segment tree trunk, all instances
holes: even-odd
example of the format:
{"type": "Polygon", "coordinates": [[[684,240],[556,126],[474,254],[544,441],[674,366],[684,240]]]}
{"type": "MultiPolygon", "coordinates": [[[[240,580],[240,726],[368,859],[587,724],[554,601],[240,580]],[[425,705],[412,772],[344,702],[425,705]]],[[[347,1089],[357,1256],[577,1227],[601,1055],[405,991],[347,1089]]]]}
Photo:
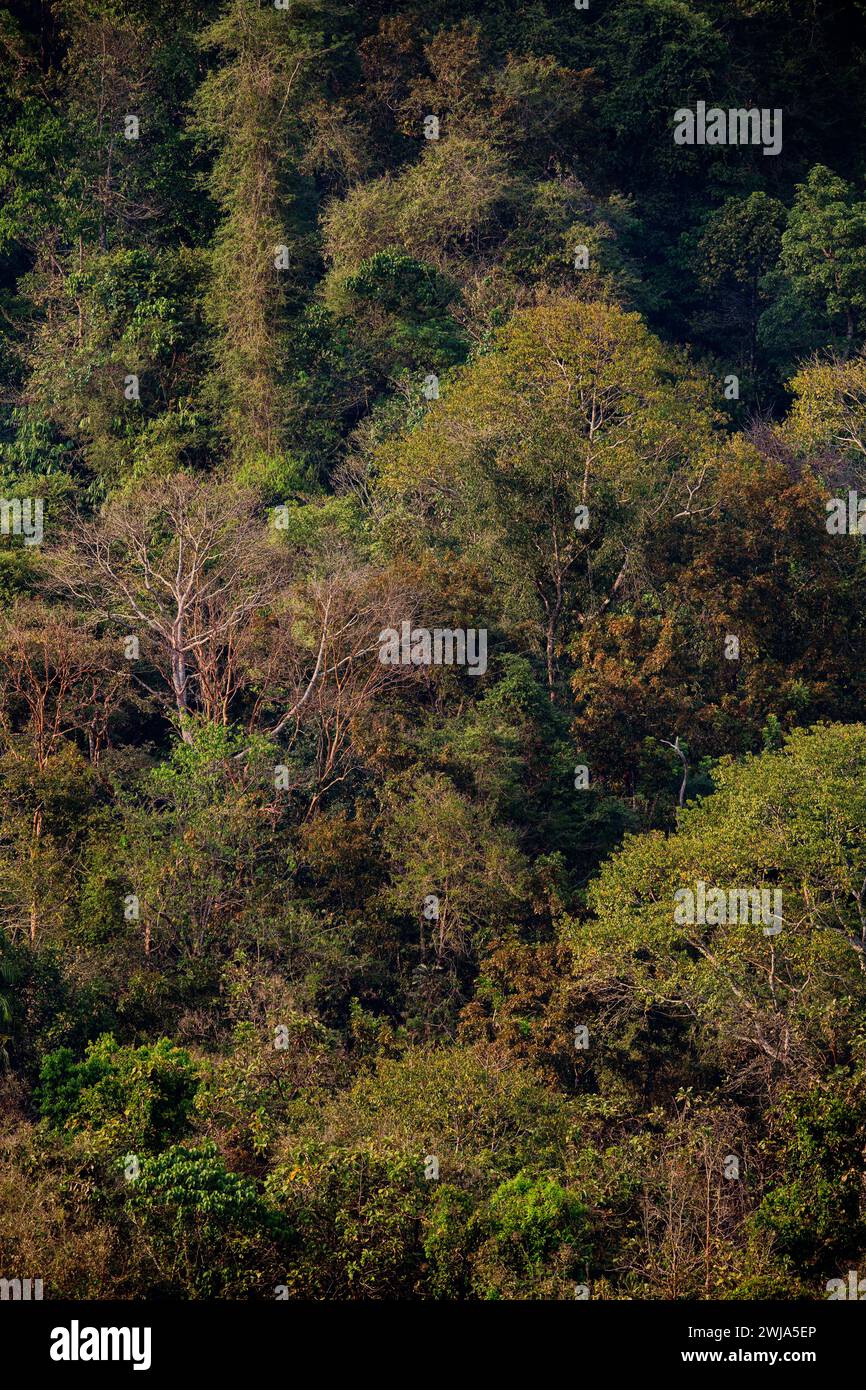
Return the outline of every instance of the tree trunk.
{"type": "Polygon", "coordinates": [[[181,720],[181,734],[184,742],[191,744],[193,741],[192,734],[187,725],[187,718],[189,714],[189,708],[187,696],[187,676],[184,653],[178,648],[173,648],[171,656],[171,672],[172,686],[175,697],[177,710],[181,720]]]}
{"type": "Polygon", "coordinates": [[[31,867],[30,914],[29,936],[31,945],[35,943],[38,925],[37,875],[41,836],[43,825],[43,812],[40,806],[34,813],[30,855],[31,867]]]}
{"type": "Polygon", "coordinates": [[[551,617],[547,627],[546,642],[546,661],[549,701],[555,704],[555,618],[551,617]]]}

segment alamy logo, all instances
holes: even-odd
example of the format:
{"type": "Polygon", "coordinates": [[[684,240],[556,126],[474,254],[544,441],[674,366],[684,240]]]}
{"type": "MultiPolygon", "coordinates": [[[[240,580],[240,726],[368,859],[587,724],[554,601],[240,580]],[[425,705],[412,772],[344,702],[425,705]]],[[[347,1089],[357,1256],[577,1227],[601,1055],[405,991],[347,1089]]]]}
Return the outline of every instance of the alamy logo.
{"type": "Polygon", "coordinates": [[[847,1282],[839,1277],[827,1281],[826,1288],[829,1300],[850,1300],[861,1301],[866,1299],[866,1279],[859,1279],[859,1271],[849,1270],[847,1282]]]}
{"type": "Polygon", "coordinates": [[[0,499],[0,534],[7,536],[12,534],[23,536],[25,545],[40,545],[43,538],[43,515],[44,503],[42,498],[16,498],[11,500],[0,499]]]}
{"type": "Polygon", "coordinates": [[[73,1319],[69,1327],[55,1327],[51,1333],[50,1358],[57,1362],[79,1361],[132,1361],[134,1370],[149,1370],[151,1363],[151,1329],[147,1327],[80,1327],[79,1320],[73,1319]]]}
{"type": "Polygon", "coordinates": [[[826,503],[827,518],[826,523],[826,531],[832,535],[846,534],[853,535],[866,535],[866,498],[860,499],[857,490],[848,490],[847,498],[841,497],[831,498],[826,503]]]}
{"type": "Polygon", "coordinates": [[[782,150],[783,113],[781,109],[735,109],[707,108],[706,102],[698,100],[695,111],[683,107],[674,113],[674,142],[679,145],[763,145],[764,156],[777,156],[782,150]]]}
{"type": "Polygon", "coordinates": [[[674,920],[677,925],[763,924],[765,936],[777,935],[782,930],[782,891],[766,889],[732,889],[708,888],[704,881],[698,880],[693,891],[689,888],[678,889],[674,895],[675,906],[674,920]]]}
{"type": "Polygon", "coordinates": [[[0,1301],[41,1301],[43,1297],[43,1279],[12,1279],[0,1278],[0,1301]]]}
{"type": "Polygon", "coordinates": [[[412,628],[410,622],[403,620],[400,631],[394,628],[383,629],[379,636],[379,659],[382,664],[399,665],[455,665],[466,666],[469,675],[483,675],[487,668],[487,629],[440,629],[412,628]]]}

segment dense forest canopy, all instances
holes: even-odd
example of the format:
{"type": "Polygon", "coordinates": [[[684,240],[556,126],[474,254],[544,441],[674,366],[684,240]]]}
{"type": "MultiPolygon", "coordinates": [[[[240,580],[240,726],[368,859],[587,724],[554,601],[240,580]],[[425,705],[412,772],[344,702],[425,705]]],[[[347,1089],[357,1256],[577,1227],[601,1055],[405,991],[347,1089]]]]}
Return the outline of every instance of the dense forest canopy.
{"type": "Polygon", "coordinates": [[[825,1299],[829,1282],[866,1258],[866,627],[866,0],[461,0],[221,0],[26,0],[0,12],[0,1278],[41,1278],[48,1298],[441,1299],[825,1299]]]}

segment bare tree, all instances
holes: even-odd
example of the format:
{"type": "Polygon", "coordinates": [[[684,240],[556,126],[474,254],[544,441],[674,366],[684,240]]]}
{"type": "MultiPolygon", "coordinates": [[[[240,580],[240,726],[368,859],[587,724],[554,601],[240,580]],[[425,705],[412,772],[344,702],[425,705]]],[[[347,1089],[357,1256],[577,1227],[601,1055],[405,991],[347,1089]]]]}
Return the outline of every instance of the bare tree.
{"type": "Polygon", "coordinates": [[[192,741],[188,717],[197,712],[210,721],[225,722],[241,681],[240,647],[249,626],[275,599],[286,580],[285,551],[267,544],[263,522],[257,515],[252,495],[230,485],[209,480],[206,486],[191,475],[181,474],[167,480],[151,481],[112,500],[96,521],[81,521],[70,543],[51,557],[52,568],[62,586],[90,608],[135,635],[149,637],[154,662],[166,680],[185,741],[192,741]]]}
{"type": "Polygon", "coordinates": [[[29,924],[30,942],[36,938],[40,916],[37,887],[44,832],[45,806],[42,784],[50,762],[72,736],[86,738],[90,757],[95,763],[107,737],[109,718],[123,703],[119,698],[129,679],[119,646],[95,632],[93,624],[64,609],[50,609],[28,600],[0,616],[0,745],[9,756],[23,755],[24,765],[36,767],[32,805],[27,809],[29,924]]]}
{"type": "Polygon", "coordinates": [[[329,789],[345,779],[352,765],[360,728],[387,686],[420,678],[417,667],[385,666],[379,659],[379,635],[384,627],[411,619],[419,601],[409,585],[395,577],[385,576],[369,566],[353,564],[347,555],[329,555],[325,578],[313,578],[294,591],[278,621],[261,669],[252,672],[260,691],[249,721],[250,729],[286,739],[290,750],[304,732],[315,741],[315,777],[308,814],[312,814],[329,789]]]}
{"type": "Polygon", "coordinates": [[[7,748],[23,737],[41,775],[64,740],[79,733],[86,738],[91,759],[96,762],[106,739],[110,714],[118,708],[120,693],[128,682],[128,672],[117,644],[95,632],[93,622],[62,608],[49,609],[37,602],[23,602],[0,616],[0,736],[7,748]]]}
{"type": "Polygon", "coordinates": [[[166,683],[156,694],[176,712],[184,741],[192,742],[191,715],[215,724],[237,723],[253,734],[287,742],[289,751],[303,739],[314,748],[312,777],[302,779],[311,791],[310,811],[347,775],[361,722],[386,684],[419,678],[417,668],[384,666],[379,659],[379,635],[384,625],[411,619],[418,603],[409,582],[358,562],[348,547],[337,547],[304,563],[305,575],[295,578],[293,551],[268,536],[253,495],[228,483],[209,480],[206,487],[189,474],[146,484],[111,501],[98,519],[81,522],[71,541],[48,558],[59,586],[125,633],[149,639],[149,655],[166,683]]]}
{"type": "Polygon", "coordinates": [[[689,766],[686,755],[680,745],[679,735],[676,735],[673,742],[666,739],[660,739],[660,742],[669,747],[675,752],[681,761],[683,766],[683,776],[678,797],[678,805],[681,810],[684,806],[689,774],[689,766]]]}

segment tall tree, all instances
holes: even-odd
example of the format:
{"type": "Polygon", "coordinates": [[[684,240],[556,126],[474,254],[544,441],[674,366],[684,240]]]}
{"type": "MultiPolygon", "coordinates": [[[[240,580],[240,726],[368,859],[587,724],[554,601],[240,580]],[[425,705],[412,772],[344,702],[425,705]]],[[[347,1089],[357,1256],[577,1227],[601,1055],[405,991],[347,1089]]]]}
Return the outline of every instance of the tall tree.
{"type": "Polygon", "coordinates": [[[213,391],[235,458],[274,457],[285,447],[289,410],[280,375],[287,318],[299,305],[310,282],[316,254],[312,186],[298,171],[303,152],[302,107],[321,89],[325,77],[348,40],[336,32],[337,12],[329,0],[289,0],[284,7],[233,0],[201,37],[205,49],[216,54],[216,62],[198,93],[196,120],[198,133],[218,150],[209,185],[221,215],[213,249],[212,278],[207,307],[215,331],[213,391]]]}
{"type": "Polygon", "coordinates": [[[706,386],[647,332],[638,318],[606,304],[563,301],[518,313],[496,337],[495,348],[458,373],[415,430],[377,452],[383,502],[429,519],[437,545],[450,541],[486,567],[495,578],[509,626],[530,632],[541,647],[550,699],[556,700],[559,647],[565,622],[579,625],[618,600],[659,515],[689,507],[700,484],[702,452],[708,447],[711,412],[706,386]]]}
{"type": "Polygon", "coordinates": [[[825,166],[818,165],[813,168],[804,184],[800,185],[782,240],[781,264],[794,290],[808,303],[819,303],[833,327],[841,323],[844,333],[843,349],[846,356],[851,350],[855,339],[866,327],[866,200],[858,196],[852,186],[825,166]]]}

